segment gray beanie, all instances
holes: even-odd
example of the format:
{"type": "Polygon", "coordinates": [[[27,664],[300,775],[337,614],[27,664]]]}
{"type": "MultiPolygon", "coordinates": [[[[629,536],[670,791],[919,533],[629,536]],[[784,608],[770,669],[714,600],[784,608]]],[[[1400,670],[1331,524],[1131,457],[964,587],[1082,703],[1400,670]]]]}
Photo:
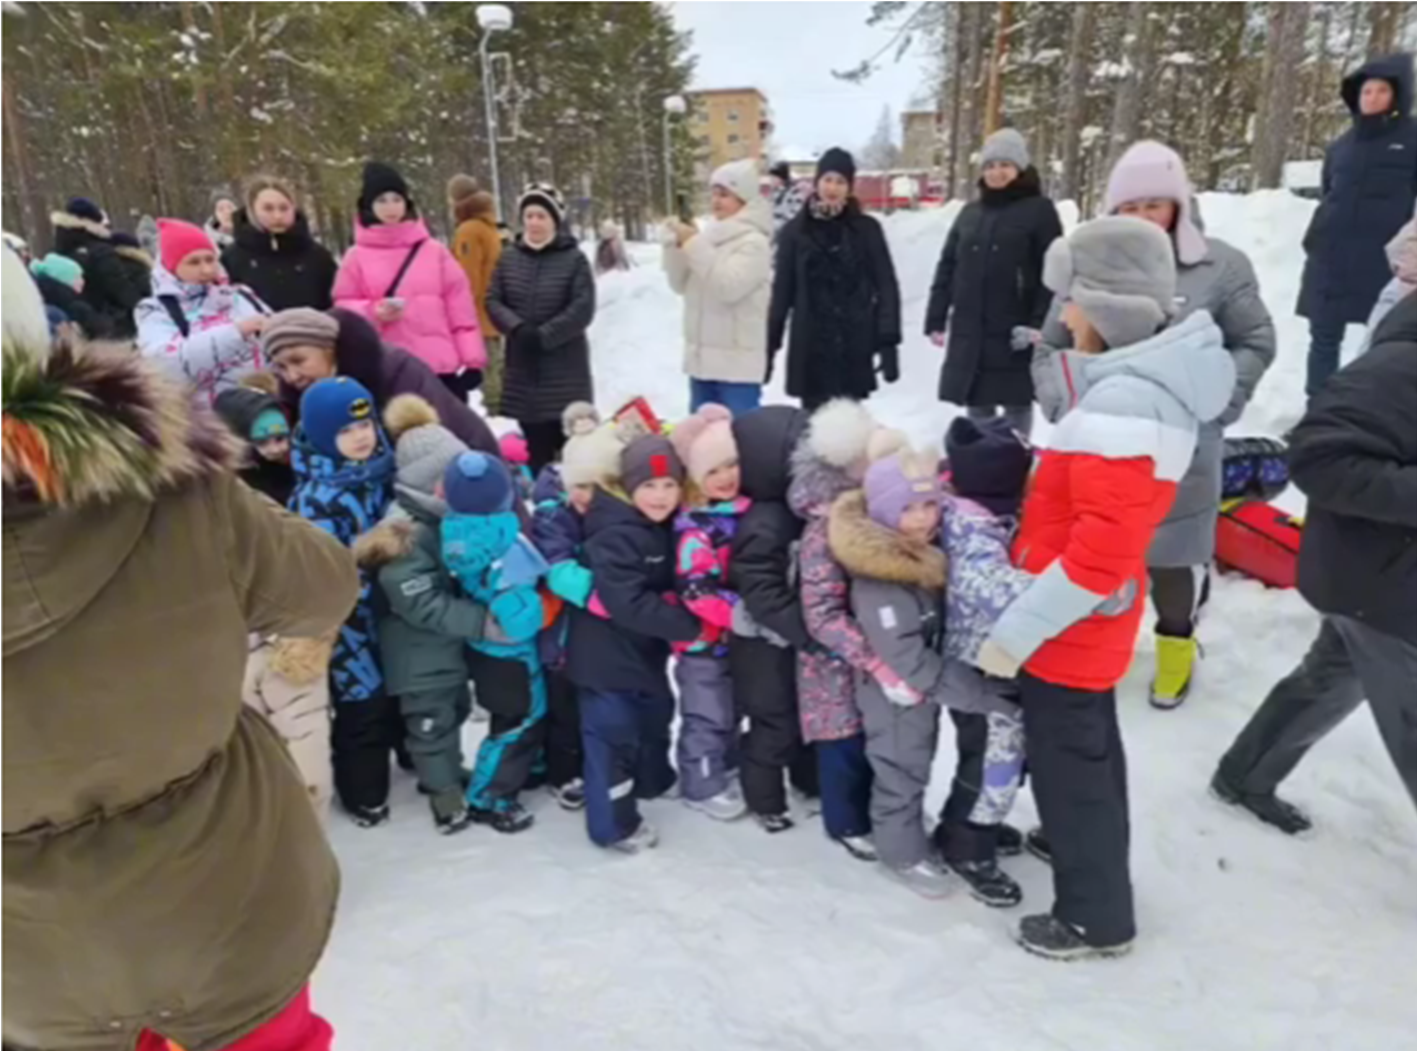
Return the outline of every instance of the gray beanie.
{"type": "Polygon", "coordinates": [[[269,316],[261,335],[261,347],[263,355],[268,359],[273,359],[286,349],[297,346],[313,346],[334,349],[339,335],[339,324],[332,316],[310,308],[300,307],[283,310],[269,316]]]}
{"type": "Polygon", "coordinates": [[[993,133],[985,141],[981,150],[980,161],[981,168],[992,162],[1006,162],[1013,165],[1022,172],[1030,166],[1030,156],[1027,143],[1021,133],[1012,128],[1004,128],[993,133]]]}
{"type": "Polygon", "coordinates": [[[391,400],[384,414],[386,430],[395,444],[396,480],[400,488],[432,496],[436,482],[442,479],[449,464],[470,447],[440,423],[438,413],[431,404],[417,395],[405,394],[391,400]]]}
{"type": "Polygon", "coordinates": [[[1055,239],[1045,256],[1043,279],[1046,286],[1060,296],[1077,304],[1110,348],[1120,348],[1143,341],[1160,330],[1175,312],[1176,266],[1171,238],[1157,225],[1131,216],[1106,216],[1080,225],[1066,238],[1055,239]]]}

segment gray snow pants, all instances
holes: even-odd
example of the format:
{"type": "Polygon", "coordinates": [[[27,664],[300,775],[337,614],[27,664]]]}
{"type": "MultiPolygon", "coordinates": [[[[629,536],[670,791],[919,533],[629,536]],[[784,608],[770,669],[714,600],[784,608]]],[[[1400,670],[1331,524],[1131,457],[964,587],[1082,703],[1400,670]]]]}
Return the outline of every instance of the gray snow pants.
{"type": "Polygon", "coordinates": [[[1411,798],[1415,793],[1415,695],[1418,691],[1414,645],[1345,616],[1325,616],[1320,632],[1298,667],[1276,685],[1220,762],[1220,778],[1247,795],[1272,795],[1314,744],[1327,735],[1367,699],[1385,745],[1411,798]]]}
{"type": "Polygon", "coordinates": [[[904,869],[915,865],[933,853],[924,825],[924,802],[937,745],[940,710],[936,704],[925,703],[903,708],[889,701],[873,683],[858,690],[857,699],[863,720],[867,757],[874,774],[870,805],[873,839],[882,862],[893,868],[904,869]]]}
{"type": "Polygon", "coordinates": [[[454,686],[406,693],[400,697],[400,707],[406,730],[406,745],[421,785],[429,794],[435,795],[455,788],[462,792],[464,775],[461,731],[471,712],[471,697],[467,683],[454,686]]]}
{"type": "Polygon", "coordinates": [[[731,785],[738,728],[728,658],[704,654],[685,654],[677,662],[674,670],[678,686],[681,718],[676,758],[683,795],[687,800],[702,801],[725,791],[731,785]]]}

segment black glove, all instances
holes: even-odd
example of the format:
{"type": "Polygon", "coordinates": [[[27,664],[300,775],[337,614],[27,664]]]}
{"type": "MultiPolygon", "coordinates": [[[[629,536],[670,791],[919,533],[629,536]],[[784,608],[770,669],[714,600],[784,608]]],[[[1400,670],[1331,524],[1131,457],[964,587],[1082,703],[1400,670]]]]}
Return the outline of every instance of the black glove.
{"type": "Polygon", "coordinates": [[[899,355],[898,345],[881,346],[878,350],[878,371],[881,376],[888,384],[897,382],[900,378],[899,355]]]}
{"type": "Polygon", "coordinates": [[[541,355],[544,349],[542,337],[538,327],[525,323],[514,330],[513,339],[521,356],[536,357],[541,355]]]}

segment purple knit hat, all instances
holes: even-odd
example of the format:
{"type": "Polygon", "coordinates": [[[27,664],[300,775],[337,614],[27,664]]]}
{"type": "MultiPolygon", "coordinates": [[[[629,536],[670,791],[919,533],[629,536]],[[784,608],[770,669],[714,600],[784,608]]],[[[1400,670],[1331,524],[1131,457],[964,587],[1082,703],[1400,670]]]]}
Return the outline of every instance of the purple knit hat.
{"type": "Polygon", "coordinates": [[[864,484],[868,513],[875,522],[891,530],[898,530],[902,516],[910,504],[922,502],[943,503],[943,488],[934,462],[929,458],[917,455],[908,450],[902,450],[871,463],[866,473],[864,484]]]}
{"type": "Polygon", "coordinates": [[[1205,258],[1208,251],[1206,240],[1197,227],[1192,215],[1193,189],[1181,158],[1174,150],[1157,141],[1143,140],[1134,144],[1119,158],[1109,176],[1104,205],[1105,214],[1116,214],[1124,203],[1151,198],[1169,199],[1176,202],[1178,209],[1173,237],[1178,264],[1193,265],[1205,258]]]}

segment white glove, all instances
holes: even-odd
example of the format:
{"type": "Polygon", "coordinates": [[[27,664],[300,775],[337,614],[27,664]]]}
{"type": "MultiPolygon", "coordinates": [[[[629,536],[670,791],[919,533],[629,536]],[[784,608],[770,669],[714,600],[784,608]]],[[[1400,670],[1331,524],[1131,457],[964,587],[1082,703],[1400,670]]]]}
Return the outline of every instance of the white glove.
{"type": "Polygon", "coordinates": [[[976,667],[988,675],[1003,679],[1012,679],[1018,675],[1022,662],[1012,656],[991,640],[987,639],[981,646],[975,660],[976,667]]]}
{"type": "Polygon", "coordinates": [[[1016,351],[1032,350],[1042,341],[1042,334],[1039,330],[1026,326],[1016,326],[1011,329],[1011,348],[1016,351]]]}

